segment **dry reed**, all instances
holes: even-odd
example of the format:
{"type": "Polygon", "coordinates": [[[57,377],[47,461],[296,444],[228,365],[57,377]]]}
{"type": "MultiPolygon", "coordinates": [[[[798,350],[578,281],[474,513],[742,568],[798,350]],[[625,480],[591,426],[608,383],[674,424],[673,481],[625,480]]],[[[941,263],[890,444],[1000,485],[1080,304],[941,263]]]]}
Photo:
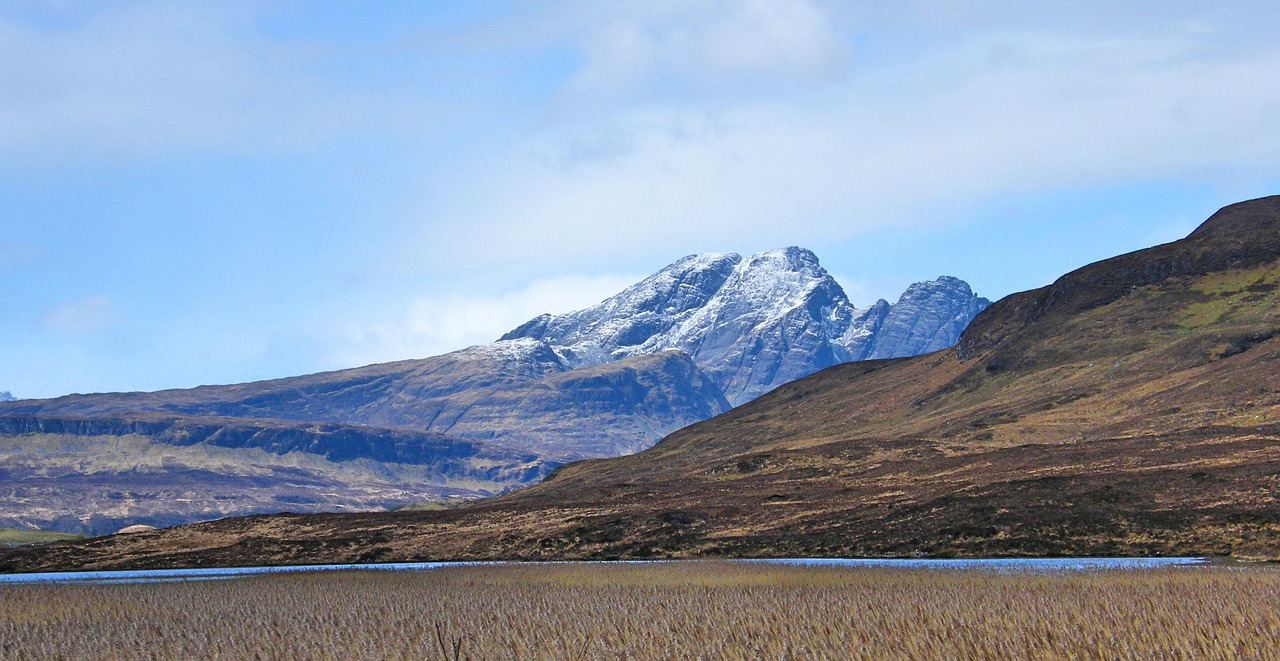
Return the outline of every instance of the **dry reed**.
{"type": "Polygon", "coordinates": [[[221,581],[119,585],[0,585],[0,659],[415,659],[486,660],[813,659],[1280,659],[1280,574],[1270,569],[1200,568],[1013,575],[982,572],[797,567],[699,562],[646,565],[545,565],[455,568],[417,573],[363,572],[277,575],[221,581]]]}

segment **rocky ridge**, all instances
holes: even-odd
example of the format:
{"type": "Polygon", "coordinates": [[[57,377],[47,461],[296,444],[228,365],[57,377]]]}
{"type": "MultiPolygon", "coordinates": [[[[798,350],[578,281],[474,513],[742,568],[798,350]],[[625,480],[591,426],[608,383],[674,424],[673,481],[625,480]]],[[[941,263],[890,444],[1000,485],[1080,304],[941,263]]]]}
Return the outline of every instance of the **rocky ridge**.
{"type": "Polygon", "coordinates": [[[793,246],[744,257],[731,253],[708,253],[686,257],[596,306],[558,316],[541,315],[503,336],[502,340],[529,339],[541,340],[572,366],[592,365],[663,350],[684,351],[720,387],[730,404],[740,405],[776,387],[835,364],[865,359],[907,356],[939,350],[953,345],[968,322],[989,304],[960,279],[949,277],[913,284],[894,306],[882,300],[865,309],[857,309],[811,251],[793,246]]]}

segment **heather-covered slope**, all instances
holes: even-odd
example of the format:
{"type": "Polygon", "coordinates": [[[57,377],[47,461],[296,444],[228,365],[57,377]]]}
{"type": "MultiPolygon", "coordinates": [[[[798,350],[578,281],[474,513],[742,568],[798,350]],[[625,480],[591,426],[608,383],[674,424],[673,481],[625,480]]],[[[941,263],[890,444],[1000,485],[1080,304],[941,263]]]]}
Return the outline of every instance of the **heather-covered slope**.
{"type": "Polygon", "coordinates": [[[1185,240],[1096,263],[1066,275],[1048,287],[1007,297],[979,315],[955,348],[925,356],[842,364],[776,390],[747,405],[675,433],[650,450],[632,456],[569,464],[540,485],[450,512],[234,519],[141,535],[7,552],[0,565],[11,569],[122,565],[142,566],[489,557],[532,558],[733,555],[1024,555],[1229,554],[1244,557],[1280,557],[1280,336],[1280,198],[1266,198],[1226,207],[1185,240]]]}

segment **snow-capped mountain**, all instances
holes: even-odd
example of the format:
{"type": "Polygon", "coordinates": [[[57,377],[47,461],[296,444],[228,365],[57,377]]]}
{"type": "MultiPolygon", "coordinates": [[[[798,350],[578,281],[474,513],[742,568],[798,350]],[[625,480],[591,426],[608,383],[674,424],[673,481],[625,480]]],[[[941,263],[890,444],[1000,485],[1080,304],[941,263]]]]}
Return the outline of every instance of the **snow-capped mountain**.
{"type": "Polygon", "coordinates": [[[18,399],[12,395],[9,391],[0,391],[0,402],[11,401],[15,401],[18,399]]]}
{"type": "Polygon", "coordinates": [[[558,316],[542,315],[503,336],[502,341],[526,338],[544,341],[572,367],[582,367],[665,350],[683,350],[721,388],[730,404],[742,404],[780,385],[838,363],[856,360],[917,355],[952,345],[968,322],[990,302],[976,296],[965,282],[949,276],[911,286],[895,306],[882,300],[865,309],[857,309],[811,251],[791,246],[744,257],[731,253],[708,253],[686,257],[595,306],[558,316]]]}
{"type": "Polygon", "coordinates": [[[559,316],[541,315],[495,342],[436,356],[259,382],[146,393],[108,393],[0,403],[0,444],[23,449],[39,434],[42,452],[0,459],[12,475],[25,474],[31,499],[0,503],[0,525],[58,525],[95,534],[139,522],[158,525],[281,509],[334,511],[378,507],[420,494],[422,498],[487,495],[537,481],[559,464],[583,458],[615,456],[643,450],[677,429],[711,418],[787,382],[842,361],[919,354],[950,345],[973,316],[987,304],[958,279],[944,278],[911,286],[894,306],[882,300],[864,309],[856,308],[809,250],[788,248],[750,255],[711,253],[686,257],[595,306],[559,316]],[[137,457],[164,457],[164,466],[140,471],[137,457]],[[194,487],[204,495],[197,500],[182,496],[194,487]],[[94,480],[82,480],[86,465],[94,471],[94,480]],[[119,453],[121,442],[140,453],[119,453]]]}

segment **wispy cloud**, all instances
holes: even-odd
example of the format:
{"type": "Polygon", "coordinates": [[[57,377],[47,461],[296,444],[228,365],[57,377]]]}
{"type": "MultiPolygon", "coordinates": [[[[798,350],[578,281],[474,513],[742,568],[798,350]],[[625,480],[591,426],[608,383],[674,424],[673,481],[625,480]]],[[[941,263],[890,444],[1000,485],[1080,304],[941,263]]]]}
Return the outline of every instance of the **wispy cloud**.
{"type": "Polygon", "coordinates": [[[0,114],[0,151],[15,175],[33,167],[98,166],[209,154],[287,154],[322,146],[333,139],[373,127],[385,131],[412,126],[409,116],[423,117],[429,92],[406,87],[394,92],[341,70],[350,61],[360,61],[361,52],[349,46],[318,47],[308,42],[269,37],[258,26],[273,15],[279,2],[186,3],[154,1],[138,3],[102,2],[50,3],[41,10],[0,12],[0,114]]]}
{"type": "Polygon", "coordinates": [[[45,313],[40,320],[40,324],[45,330],[66,334],[87,334],[100,332],[108,329],[116,323],[118,315],[110,298],[104,295],[99,295],[58,305],[45,313]]]}
{"type": "Polygon", "coordinates": [[[1074,251],[1048,239],[1070,233],[1071,209],[1040,211],[1063,200],[1106,202],[1160,190],[1196,209],[1135,202],[1113,226],[1151,228],[1152,241],[1176,237],[1214,205],[1270,191],[1280,170],[1280,12],[1261,0],[1211,4],[1189,0],[851,3],[838,0],[672,0],[458,3],[124,0],[0,1],[0,195],[5,201],[0,271],[14,295],[5,301],[0,372],[29,374],[23,393],[49,394],[87,388],[135,388],[198,381],[211,369],[227,381],[428,355],[491,339],[535,314],[589,305],[632,280],[605,275],[576,282],[562,275],[646,272],[684,254],[705,250],[754,251],[799,243],[815,249],[864,305],[920,277],[988,271],[1003,294],[1108,253],[1116,237],[1100,236],[1074,251]],[[130,333],[82,334],[109,328],[119,319],[107,297],[70,301],[87,291],[127,297],[130,333]],[[1055,249],[1053,268],[1026,255],[1055,249]],[[242,300],[234,324],[220,310],[242,300]],[[913,255],[911,270],[885,254],[913,255]],[[220,348],[197,359],[190,344],[220,348]],[[991,209],[1025,208],[1016,218],[991,209]]]}
{"type": "MultiPolygon", "coordinates": [[[[748,86],[794,79],[811,82],[826,79],[845,71],[851,50],[822,9],[807,0],[732,0],[706,3],[613,3],[598,15],[575,6],[577,20],[588,19],[579,29],[584,65],[568,83],[571,92],[580,97],[624,97],[634,93],[709,97],[735,91],[748,91],[748,86]]],[[[558,15],[555,19],[573,25],[575,20],[558,15]]]]}
{"type": "Polygon", "coordinates": [[[353,325],[337,328],[332,336],[324,341],[329,348],[326,361],[333,367],[344,367],[405,358],[435,355],[474,344],[490,342],[529,319],[544,313],[561,313],[593,305],[640,280],[641,276],[619,275],[569,276],[538,280],[516,290],[492,296],[443,295],[416,298],[400,315],[381,319],[365,319],[353,325]]]}
{"type": "MultiPolygon", "coordinates": [[[[1145,34],[1086,36],[1050,29],[992,29],[949,40],[917,40],[914,51],[889,53],[880,61],[772,98],[704,99],[697,92],[671,96],[643,79],[655,67],[687,63],[689,68],[656,78],[699,77],[729,64],[680,44],[713,43],[724,26],[714,19],[668,29],[636,28],[632,47],[610,36],[621,19],[608,15],[581,39],[584,64],[562,91],[572,99],[605,99],[619,84],[641,89],[644,93],[570,115],[516,145],[477,179],[459,181],[448,209],[431,220],[436,263],[456,269],[459,255],[483,264],[522,262],[530,258],[588,259],[677,245],[704,246],[732,236],[752,247],[853,238],[871,231],[908,223],[924,225],[955,222],[947,211],[997,196],[1033,191],[1114,186],[1133,181],[1269,172],[1280,164],[1280,127],[1273,120],[1280,103],[1280,49],[1266,43],[1225,44],[1230,36],[1194,23],[1145,34]]],[[[815,5],[735,3],[739,13],[793,12],[805,26],[826,25],[815,5]]],[[[734,66],[765,67],[742,60],[734,66]]]]}
{"type": "Polygon", "coordinates": [[[37,246],[21,243],[10,243],[0,242],[0,269],[22,266],[36,262],[44,257],[44,251],[37,246]]]}

